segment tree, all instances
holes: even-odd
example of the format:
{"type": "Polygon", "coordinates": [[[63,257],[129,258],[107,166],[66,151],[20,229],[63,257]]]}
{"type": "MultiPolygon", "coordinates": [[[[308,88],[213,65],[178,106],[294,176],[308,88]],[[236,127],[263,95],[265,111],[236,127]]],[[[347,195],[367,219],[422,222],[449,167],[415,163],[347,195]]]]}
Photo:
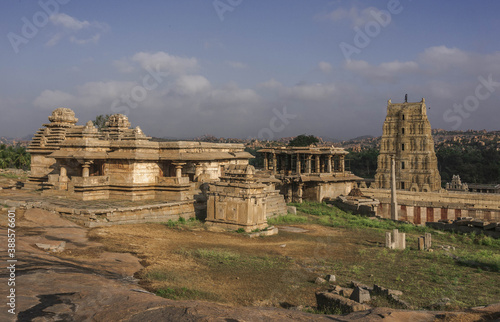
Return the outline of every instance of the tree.
{"type": "Polygon", "coordinates": [[[294,147],[292,146],[299,147],[306,147],[310,145],[315,144],[319,142],[319,139],[312,135],[301,134],[290,141],[288,145],[289,146],[294,147]]]}
{"type": "Polygon", "coordinates": [[[93,124],[100,130],[103,128],[108,127],[105,125],[111,115],[107,114],[105,115],[98,115],[94,121],[93,119],[93,124]]]}

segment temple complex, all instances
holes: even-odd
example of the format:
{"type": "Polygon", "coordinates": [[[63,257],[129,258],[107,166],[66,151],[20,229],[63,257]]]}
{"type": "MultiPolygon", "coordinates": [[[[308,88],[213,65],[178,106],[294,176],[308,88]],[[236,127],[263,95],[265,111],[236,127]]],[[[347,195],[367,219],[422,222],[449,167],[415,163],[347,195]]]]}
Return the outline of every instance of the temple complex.
{"type": "Polygon", "coordinates": [[[411,103],[393,103],[389,99],[387,107],[387,115],[383,125],[383,132],[378,159],[377,171],[373,188],[390,189],[391,155],[395,156],[396,166],[396,188],[402,190],[421,192],[437,191],[441,189],[441,178],[437,166],[437,160],[435,152],[430,123],[427,117],[425,100],[411,103]]]}
{"type": "Polygon", "coordinates": [[[112,115],[101,132],[89,121],[85,126],[75,125],[78,121],[75,117],[74,112],[66,108],[60,108],[55,110],[49,118],[50,122],[37,132],[29,147],[32,160],[32,171],[28,182],[32,187],[42,189],[44,193],[69,194],[83,200],[90,200],[114,198],[126,198],[130,200],[160,199],[165,200],[185,200],[193,198],[193,182],[208,182],[218,180],[222,173],[225,165],[234,164],[247,164],[251,155],[244,151],[243,144],[220,144],[196,142],[155,142],[145,135],[139,127],[132,129],[126,116],[120,114],[112,115]]]}
{"type": "MultiPolygon", "coordinates": [[[[128,200],[132,201],[153,200],[160,203],[151,208],[110,210],[105,208],[94,212],[99,216],[89,215],[93,225],[115,222],[135,222],[143,220],[156,221],[164,221],[181,216],[187,218],[192,217],[201,212],[201,217],[206,217],[207,189],[214,183],[225,177],[225,169],[231,166],[247,168],[249,159],[252,155],[244,151],[244,144],[213,143],[184,141],[154,142],[138,127],[133,128],[125,115],[119,114],[111,115],[104,127],[99,131],[90,120],[84,125],[75,125],[78,121],[73,111],[67,108],[57,108],[49,118],[50,123],[44,125],[35,135],[28,149],[31,155],[31,174],[25,188],[42,191],[42,195],[53,195],[86,201],[91,200],[128,200]],[[138,215],[143,209],[150,209],[139,218],[138,215]]],[[[257,226],[262,226],[267,216],[286,213],[286,206],[271,180],[266,179],[263,184],[249,184],[254,188],[262,185],[267,197],[259,200],[269,204],[264,206],[264,219],[259,217],[257,226]]],[[[230,184],[230,193],[238,194],[239,188],[230,184]]],[[[253,214],[253,208],[248,208],[249,215],[253,214]]]]}
{"type": "Polygon", "coordinates": [[[290,147],[268,148],[257,151],[263,155],[264,165],[264,171],[274,176],[281,182],[280,187],[281,192],[285,197],[287,202],[302,202],[303,199],[314,201],[321,201],[325,198],[335,198],[342,194],[346,195],[350,192],[357,180],[362,180],[345,169],[345,156],[349,153],[342,148],[326,147],[290,147]]]}

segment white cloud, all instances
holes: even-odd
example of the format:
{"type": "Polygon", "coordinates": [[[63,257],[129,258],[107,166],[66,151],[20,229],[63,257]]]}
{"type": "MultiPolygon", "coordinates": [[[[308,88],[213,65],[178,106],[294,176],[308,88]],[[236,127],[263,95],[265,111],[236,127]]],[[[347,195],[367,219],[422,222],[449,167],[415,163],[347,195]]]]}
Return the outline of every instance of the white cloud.
{"type": "Polygon", "coordinates": [[[49,110],[53,110],[59,107],[65,107],[71,105],[75,98],[73,95],[64,92],[59,90],[45,90],[34,100],[33,104],[38,107],[42,109],[49,110]]]}
{"type": "Polygon", "coordinates": [[[50,20],[53,24],[57,26],[61,26],[65,28],[75,30],[79,30],[90,27],[91,23],[87,21],[80,21],[64,13],[58,13],[50,16],[50,20]]]}
{"type": "Polygon", "coordinates": [[[259,88],[268,89],[279,89],[283,88],[283,85],[279,82],[274,79],[270,79],[270,80],[260,83],[256,86],[259,88]]]}
{"type": "Polygon", "coordinates": [[[135,67],[130,60],[126,58],[121,58],[123,59],[116,60],[112,62],[113,67],[115,67],[115,69],[122,73],[131,73],[135,71],[136,69],[135,67]]]}
{"type": "Polygon", "coordinates": [[[367,61],[359,60],[350,60],[345,63],[345,67],[347,70],[364,77],[365,78],[372,81],[379,81],[394,82],[398,77],[415,72],[419,69],[419,65],[415,62],[411,61],[405,62],[394,61],[390,62],[385,62],[378,65],[378,66],[369,64],[367,61]]]}
{"type": "Polygon", "coordinates": [[[329,13],[317,15],[317,19],[330,20],[336,22],[347,20],[354,27],[359,27],[364,25],[368,22],[374,20],[372,13],[372,11],[378,12],[379,10],[374,7],[368,7],[360,10],[357,6],[353,6],[349,9],[339,8],[329,13]]]}
{"type": "Polygon", "coordinates": [[[235,69],[245,69],[249,67],[245,64],[241,62],[233,61],[227,61],[226,64],[235,69]]]}
{"type": "Polygon", "coordinates": [[[176,80],[175,87],[175,91],[182,95],[193,95],[206,92],[211,88],[210,82],[204,77],[199,75],[183,75],[176,80]]]}
{"type": "Polygon", "coordinates": [[[139,63],[142,68],[150,70],[159,70],[178,75],[185,74],[196,70],[200,67],[196,58],[190,58],[175,56],[169,54],[165,52],[160,51],[155,53],[141,52],[137,53],[132,57],[132,61],[139,63]]]}
{"type": "Polygon", "coordinates": [[[322,61],[318,63],[318,67],[320,70],[321,71],[325,73],[330,73],[332,70],[332,66],[331,64],[327,62],[322,61]]]}
{"type": "Polygon", "coordinates": [[[53,25],[59,29],[46,43],[47,46],[54,46],[67,36],[70,42],[79,45],[85,45],[91,43],[97,43],[101,36],[101,34],[109,29],[108,25],[104,23],[94,21],[93,23],[86,20],[81,21],[64,13],[58,13],[50,16],[49,20],[53,25]]]}
{"type": "Polygon", "coordinates": [[[336,87],[333,83],[325,84],[318,83],[314,84],[304,84],[296,85],[292,87],[287,90],[289,97],[303,100],[316,101],[327,100],[333,96],[336,92],[336,87]]]}
{"type": "MultiPolygon", "coordinates": [[[[33,105],[42,109],[51,110],[60,107],[67,107],[73,109],[77,108],[94,109],[108,108],[113,100],[128,94],[136,83],[132,82],[118,81],[110,81],[106,82],[89,82],[77,87],[75,94],[73,94],[58,90],[45,90],[33,101],[33,105]]],[[[103,112],[104,115],[110,112],[103,112]]]]}
{"type": "Polygon", "coordinates": [[[443,69],[450,68],[458,66],[462,66],[468,62],[470,58],[469,54],[457,48],[449,48],[445,46],[436,46],[425,49],[423,53],[419,55],[419,59],[424,63],[433,66],[434,68],[443,69]]]}
{"type": "Polygon", "coordinates": [[[255,103],[259,103],[260,97],[254,90],[250,89],[243,89],[239,88],[235,83],[231,83],[219,89],[216,89],[211,92],[211,100],[216,103],[229,107],[242,104],[255,103]]]}

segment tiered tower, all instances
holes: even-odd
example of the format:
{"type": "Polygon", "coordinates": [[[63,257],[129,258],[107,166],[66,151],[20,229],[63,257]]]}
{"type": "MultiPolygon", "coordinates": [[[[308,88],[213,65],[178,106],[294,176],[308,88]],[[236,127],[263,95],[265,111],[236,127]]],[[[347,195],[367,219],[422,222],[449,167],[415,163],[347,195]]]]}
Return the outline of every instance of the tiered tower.
{"type": "Polygon", "coordinates": [[[431,133],[431,127],[426,112],[425,98],[418,102],[393,103],[389,99],[387,107],[387,115],[384,122],[377,171],[375,178],[375,187],[385,189],[390,189],[391,155],[395,155],[396,167],[396,185],[397,189],[421,192],[438,191],[441,187],[441,178],[438,171],[433,139],[431,133]]]}

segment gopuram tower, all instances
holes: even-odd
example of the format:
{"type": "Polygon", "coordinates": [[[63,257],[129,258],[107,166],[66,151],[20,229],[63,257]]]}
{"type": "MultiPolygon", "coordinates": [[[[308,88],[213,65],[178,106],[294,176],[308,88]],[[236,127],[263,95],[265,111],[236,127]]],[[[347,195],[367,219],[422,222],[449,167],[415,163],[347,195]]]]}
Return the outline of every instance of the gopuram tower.
{"type": "Polygon", "coordinates": [[[387,115],[383,125],[383,133],[380,146],[380,151],[375,179],[375,187],[389,190],[391,179],[391,155],[395,156],[396,170],[396,189],[420,192],[438,191],[441,187],[441,178],[437,166],[437,160],[435,152],[430,123],[427,117],[425,99],[418,102],[393,103],[389,99],[387,107],[387,115]]]}

